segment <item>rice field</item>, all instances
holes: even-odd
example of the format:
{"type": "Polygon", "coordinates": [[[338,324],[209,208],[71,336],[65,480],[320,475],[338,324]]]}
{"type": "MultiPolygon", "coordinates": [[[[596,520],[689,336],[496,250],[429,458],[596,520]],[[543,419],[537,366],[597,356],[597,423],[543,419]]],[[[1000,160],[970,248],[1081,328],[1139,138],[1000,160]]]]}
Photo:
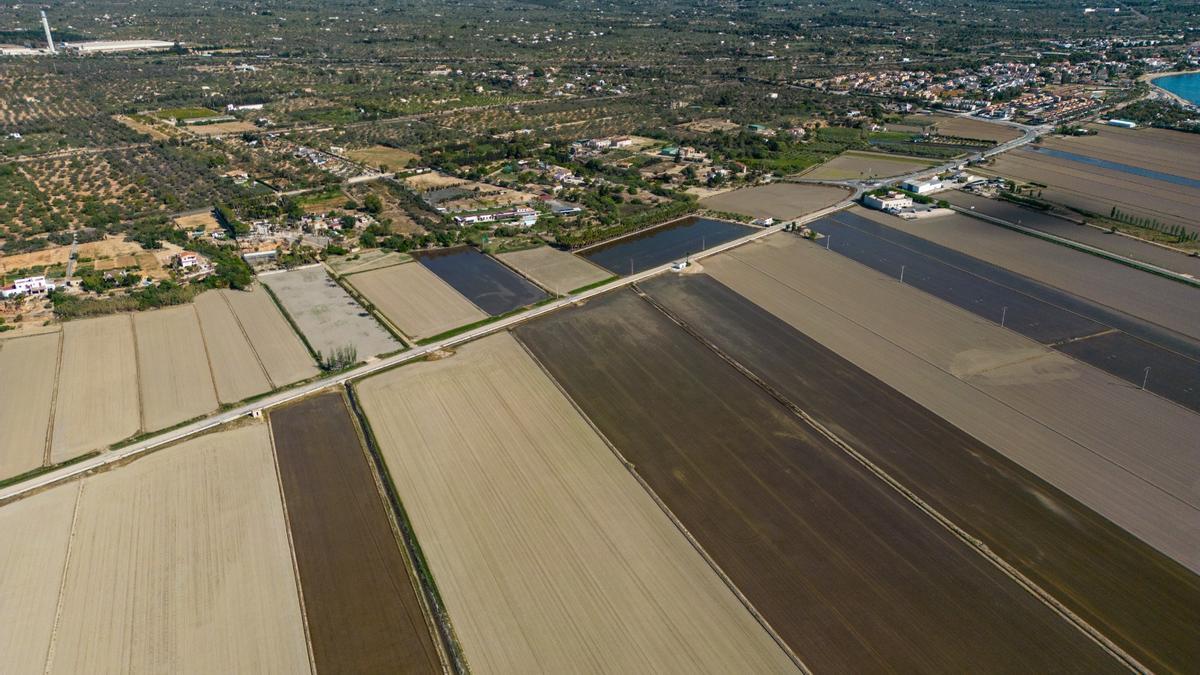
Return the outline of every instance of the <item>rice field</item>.
{"type": "Polygon", "coordinates": [[[320,372],[306,348],[272,300],[262,288],[256,285],[251,291],[221,290],[221,295],[225,298],[254,349],[273,386],[277,388],[315,376],[320,372]]]}
{"type": "Polygon", "coordinates": [[[497,259],[543,287],[561,295],[582,287],[602,281],[613,276],[608,271],[594,265],[584,259],[567,252],[547,246],[496,255],[497,259]]]}
{"type": "Polygon", "coordinates": [[[437,335],[451,329],[488,318],[486,314],[436,275],[420,264],[407,263],[355,274],[347,280],[359,292],[405,335],[415,340],[437,335]]]}
{"type": "MultiPolygon", "coordinates": [[[[46,672],[309,672],[308,657],[282,507],[266,425],[258,424],[201,437],[151,455],[119,469],[86,479],[82,485],[46,672]]],[[[58,585],[44,590],[57,595],[58,585]]]]}
{"type": "Polygon", "coordinates": [[[803,178],[829,180],[865,179],[898,176],[921,170],[933,166],[932,162],[923,159],[853,151],[848,151],[833,159],[803,173],[803,178]]]}
{"type": "Polygon", "coordinates": [[[223,404],[234,403],[271,390],[272,386],[255,351],[224,296],[220,291],[210,291],[195,297],[195,308],[200,320],[205,346],[207,350],[218,400],[223,404]]]}
{"type": "Polygon", "coordinates": [[[199,320],[193,305],[183,305],[133,315],[141,395],[143,428],[149,431],[162,429],[217,410],[217,400],[199,320]]]}
{"type": "Polygon", "coordinates": [[[0,479],[20,474],[42,465],[45,455],[62,335],[56,332],[0,341],[0,479]]]}
{"type": "Polygon", "coordinates": [[[850,192],[846,189],[824,185],[777,182],[771,184],[729,191],[700,200],[701,205],[707,208],[747,215],[756,218],[773,218],[779,220],[793,220],[830,206],[849,198],[850,192]]]}
{"type": "Polygon", "coordinates": [[[470,343],[450,358],[410,365],[366,380],[358,387],[366,413],[473,672],[697,672],[736,673],[795,672],[795,666],[692,547],[545,374],[507,333],[470,343]]]}
{"type": "Polygon", "coordinates": [[[403,347],[383,327],[320,267],[308,267],[272,274],[262,281],[270,288],[315,351],[328,356],[337,350],[349,347],[355,348],[359,361],[381,354],[397,351],[403,347]]]}
{"type": "Polygon", "coordinates": [[[53,425],[50,463],[57,463],[91,450],[106,446],[133,435],[141,428],[137,362],[132,320],[127,314],[69,322],[63,325],[63,341],[53,425]]]}
{"type": "Polygon", "coordinates": [[[988,122],[964,116],[945,116],[937,115],[930,118],[936,127],[936,132],[942,136],[946,136],[990,141],[997,144],[1006,142],[1020,137],[1023,133],[1019,129],[1003,124],[988,122]]]}

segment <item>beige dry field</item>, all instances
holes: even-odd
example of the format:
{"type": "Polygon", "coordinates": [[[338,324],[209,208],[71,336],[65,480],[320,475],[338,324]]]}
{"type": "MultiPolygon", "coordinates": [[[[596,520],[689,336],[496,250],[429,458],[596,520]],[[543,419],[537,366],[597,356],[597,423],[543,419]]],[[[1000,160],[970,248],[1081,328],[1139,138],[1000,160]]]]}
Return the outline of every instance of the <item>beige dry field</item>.
{"type": "Polygon", "coordinates": [[[612,274],[580,257],[548,246],[541,246],[536,248],[496,255],[498,259],[533,280],[544,288],[562,294],[610,278],[612,274]]]}
{"type": "Polygon", "coordinates": [[[18,475],[42,465],[44,461],[59,358],[61,333],[56,332],[39,335],[0,340],[0,479],[18,475]]]}
{"type": "Polygon", "coordinates": [[[431,171],[427,172],[405,178],[404,182],[411,188],[418,191],[424,191],[463,185],[468,182],[466,180],[431,171]]]}
{"type": "Polygon", "coordinates": [[[199,317],[218,400],[222,403],[233,403],[271,390],[271,385],[257,355],[221,292],[210,291],[201,294],[195,298],[195,308],[199,317]]]}
{"type": "Polygon", "coordinates": [[[778,235],[704,261],[705,272],[924,406],[1195,571],[1200,571],[1200,498],[1195,487],[1200,481],[1200,457],[1193,450],[1200,435],[1200,416],[1064,356],[818,246],[788,235],[778,235]]]}
{"type": "Polygon", "coordinates": [[[1156,219],[1163,223],[1196,228],[1196,214],[1200,209],[1200,190],[1125,172],[1093,166],[1072,160],[1055,158],[1026,148],[1000,155],[986,170],[1022,182],[1035,182],[1048,186],[1042,190],[1042,199],[1106,217],[1114,206],[1127,214],[1156,219]]]}
{"type": "Polygon", "coordinates": [[[815,167],[801,174],[804,178],[828,180],[838,180],[888,177],[902,175],[932,166],[931,162],[918,158],[883,155],[875,153],[848,151],[829,161],[815,167]]]}
{"type": "Polygon", "coordinates": [[[727,119],[712,118],[695,121],[678,125],[682,128],[702,133],[710,133],[718,131],[729,131],[739,129],[740,125],[727,119]]]}
{"type": "Polygon", "coordinates": [[[1143,167],[1151,170],[1200,180],[1200,135],[1162,129],[1144,128],[1129,130],[1106,126],[1092,125],[1092,129],[1099,133],[1093,136],[1048,137],[1042,144],[1048,147],[1113,162],[1143,167]]]}
{"type": "Polygon", "coordinates": [[[1016,128],[1002,124],[983,121],[968,117],[935,115],[932,119],[936,126],[937,131],[940,135],[972,139],[989,140],[999,144],[1021,137],[1023,132],[1016,128]]]}
{"type": "Polygon", "coordinates": [[[378,169],[385,165],[390,172],[403,168],[420,156],[415,153],[397,148],[379,145],[375,145],[367,148],[347,151],[346,156],[356,161],[378,169]]]}
{"type": "Polygon", "coordinates": [[[478,673],[582,672],[743,673],[796,672],[793,665],[541,369],[509,334],[498,334],[467,345],[450,358],[407,366],[367,380],[359,387],[365,408],[472,670],[478,673]]]}
{"type": "Polygon", "coordinates": [[[136,132],[148,135],[154,140],[164,140],[171,137],[159,127],[160,126],[148,124],[124,115],[113,115],[112,119],[117,122],[124,125],[136,132]]]}
{"type": "Polygon", "coordinates": [[[772,184],[741,189],[727,192],[700,200],[700,204],[707,208],[747,215],[757,218],[772,218],[780,220],[792,220],[817,211],[847,199],[852,194],[849,190],[831,186],[808,184],[777,182],[772,184]]]}
{"type": "Polygon", "coordinates": [[[91,450],[99,449],[138,433],[140,426],[137,363],[132,321],[129,315],[114,315],[105,317],[69,322],[63,325],[63,341],[60,371],[53,423],[51,462],[57,463],[91,450]]]}
{"type": "Polygon", "coordinates": [[[218,405],[207,354],[196,310],[191,304],[133,314],[137,349],[138,369],[141,396],[143,428],[148,431],[162,429],[216,410],[218,405]]]}
{"type": "Polygon", "coordinates": [[[0,653],[3,657],[3,671],[13,673],[43,673],[54,626],[59,590],[67,558],[73,518],[80,487],[78,482],[57,487],[7,505],[0,509],[0,585],[0,653]]]}
{"type": "Polygon", "coordinates": [[[352,285],[404,334],[414,340],[440,334],[451,329],[488,318],[486,314],[424,266],[416,263],[408,263],[353,275],[348,279],[352,285]]]}
{"type": "Polygon", "coordinates": [[[252,123],[241,121],[231,121],[201,125],[194,125],[185,127],[187,131],[197,136],[208,136],[232,134],[239,134],[245,132],[254,132],[260,129],[252,123]]]}
{"type": "Polygon", "coordinates": [[[211,211],[202,213],[182,216],[173,219],[177,228],[186,231],[193,231],[202,230],[206,232],[212,232],[222,229],[211,211]]]}
{"type": "Polygon", "coordinates": [[[475,194],[457,199],[445,201],[438,204],[451,212],[466,212],[531,203],[538,196],[532,193],[504,188],[485,183],[475,182],[469,182],[461,185],[462,189],[471,190],[475,194]]]}
{"type": "Polygon", "coordinates": [[[326,264],[336,275],[348,275],[408,262],[413,260],[412,255],[383,249],[365,249],[351,255],[331,256],[326,260],[326,264]]]}
{"type": "MultiPolygon", "coordinates": [[[[147,456],[129,465],[86,479],[82,486],[46,672],[177,672],[181,673],[310,672],[297,587],[267,426],[260,423],[205,436],[147,456]]],[[[58,583],[42,589],[58,597],[58,583]]]]}
{"type": "Polygon", "coordinates": [[[320,372],[312,357],[272,300],[260,286],[256,285],[252,291],[221,290],[221,294],[225,297],[255,350],[271,382],[276,388],[315,376],[320,372]]]}

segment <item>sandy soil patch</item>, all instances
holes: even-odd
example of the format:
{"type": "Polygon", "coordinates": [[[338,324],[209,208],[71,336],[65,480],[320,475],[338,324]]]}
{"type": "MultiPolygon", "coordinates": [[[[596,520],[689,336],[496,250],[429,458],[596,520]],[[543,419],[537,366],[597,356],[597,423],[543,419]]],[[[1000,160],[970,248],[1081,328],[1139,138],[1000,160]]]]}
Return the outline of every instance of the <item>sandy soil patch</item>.
{"type": "Polygon", "coordinates": [[[197,136],[208,136],[228,134],[239,134],[245,132],[252,132],[259,131],[259,128],[250,122],[240,121],[225,122],[201,125],[194,125],[186,127],[188,131],[197,136]]]}
{"type": "Polygon", "coordinates": [[[547,246],[541,246],[536,248],[496,255],[498,259],[536,282],[543,287],[559,294],[565,294],[582,287],[612,277],[611,273],[575,255],[547,246]]]}
{"type": "Polygon", "coordinates": [[[174,219],[177,228],[186,231],[195,231],[202,230],[205,232],[212,232],[222,229],[218,222],[211,211],[207,211],[203,213],[181,216],[174,219]]]}
{"type": "Polygon", "coordinates": [[[740,128],[740,125],[727,119],[712,118],[699,120],[679,125],[682,128],[701,133],[710,133],[720,131],[732,131],[740,128]]]}
{"type": "Polygon", "coordinates": [[[197,296],[195,304],[209,358],[218,400],[222,403],[232,403],[269,391],[272,387],[254,350],[227,302],[220,292],[210,291],[197,296]]]}
{"type": "Polygon", "coordinates": [[[1001,124],[988,122],[968,117],[950,116],[938,116],[932,118],[939,135],[971,139],[987,140],[999,144],[1018,138],[1024,133],[1016,128],[1001,124]]]}
{"type": "Polygon", "coordinates": [[[134,314],[133,319],[136,339],[143,422],[145,430],[162,429],[216,410],[217,400],[196,309],[187,305],[134,314]]]}
{"type": "Polygon", "coordinates": [[[55,332],[34,336],[0,340],[0,479],[20,474],[42,465],[46,448],[50,416],[58,367],[61,333],[55,332]]]}
{"type": "Polygon", "coordinates": [[[390,172],[403,168],[419,157],[416,153],[396,148],[380,145],[376,145],[366,148],[346,151],[346,156],[356,161],[378,169],[386,166],[390,172]]]}
{"type": "Polygon", "coordinates": [[[486,314],[421,264],[409,263],[357,274],[349,278],[350,283],[392,323],[411,339],[420,339],[439,334],[448,330],[488,318],[486,314]]]}
{"type": "Polygon", "coordinates": [[[735,190],[701,200],[701,205],[711,209],[747,215],[757,218],[773,218],[779,220],[792,220],[825,208],[848,198],[851,194],[849,190],[830,186],[779,182],[766,185],[735,190]]]}
{"type": "Polygon", "coordinates": [[[502,333],[468,345],[451,358],[408,366],[368,380],[360,386],[367,412],[470,663],[475,672],[794,672],[792,665],[543,372],[510,336],[502,333]]]}
{"type": "Polygon", "coordinates": [[[888,177],[902,175],[932,166],[932,163],[923,159],[884,155],[875,153],[849,151],[802,174],[806,178],[828,180],[840,180],[888,177]]]}
{"type": "Polygon", "coordinates": [[[430,171],[403,179],[405,183],[414,190],[421,191],[433,190],[442,188],[459,186],[469,182],[459,178],[430,171]]]}
{"type": "Polygon", "coordinates": [[[155,140],[163,140],[171,137],[155,126],[147,124],[124,115],[113,115],[112,118],[119,123],[124,125],[136,132],[148,135],[155,140]]]}
{"type": "Polygon", "coordinates": [[[309,662],[281,499],[266,425],[257,424],[202,437],[145,457],[128,466],[87,479],[83,485],[57,625],[47,672],[309,672],[309,662]]]}
{"type": "MultiPolygon", "coordinates": [[[[68,260],[71,247],[67,245],[48,248],[33,252],[9,256],[0,256],[0,273],[37,266],[50,265],[65,265],[68,260]]],[[[142,249],[137,243],[126,241],[122,238],[110,238],[98,241],[78,245],[78,258],[97,260],[141,253],[142,249]]]]}
{"type": "Polygon", "coordinates": [[[105,317],[69,322],[63,325],[63,343],[51,449],[51,462],[56,463],[91,450],[102,448],[135,434],[140,429],[137,366],[132,321],[129,315],[115,315],[105,317]]]}
{"type": "Polygon", "coordinates": [[[78,483],[58,487],[10,504],[0,509],[0,580],[0,654],[4,654],[4,669],[14,673],[43,672],[53,629],[60,585],[65,571],[73,516],[79,491],[78,483]]]}
{"type": "Polygon", "coordinates": [[[219,291],[228,302],[248,338],[274,387],[280,387],[315,376],[320,372],[306,348],[266,292],[256,285],[252,291],[239,291],[225,290],[219,291]]]}

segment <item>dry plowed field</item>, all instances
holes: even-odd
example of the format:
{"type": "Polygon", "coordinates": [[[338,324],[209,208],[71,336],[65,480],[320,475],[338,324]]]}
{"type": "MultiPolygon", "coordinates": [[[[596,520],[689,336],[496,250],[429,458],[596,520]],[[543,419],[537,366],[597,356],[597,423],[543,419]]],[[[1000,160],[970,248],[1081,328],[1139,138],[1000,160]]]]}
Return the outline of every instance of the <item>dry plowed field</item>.
{"type": "Polygon", "coordinates": [[[486,314],[421,264],[407,263],[356,274],[348,278],[349,282],[393,324],[409,338],[420,339],[439,334],[451,329],[488,318],[486,314]]]}
{"type": "Polygon", "coordinates": [[[95,449],[99,449],[135,434],[140,428],[137,366],[132,321],[127,314],[65,323],[63,329],[63,341],[59,380],[54,414],[51,462],[56,463],[95,449]]]}
{"type": "Polygon", "coordinates": [[[282,504],[266,425],[256,424],[201,437],[142,458],[131,464],[0,507],[0,628],[5,667],[16,672],[195,672],[310,672],[298,593],[289,550],[282,504]]]}
{"type": "Polygon", "coordinates": [[[813,671],[1054,671],[1116,672],[1119,664],[1071,625],[814,429],[634,293],[622,292],[590,301],[583,309],[557,313],[519,327],[516,331],[594,423],[606,435],[797,654],[813,671]]]}
{"type": "Polygon", "coordinates": [[[1016,128],[1001,124],[982,121],[968,117],[954,116],[935,116],[930,119],[935,123],[937,133],[941,135],[972,139],[988,140],[999,144],[1019,138],[1023,132],[1016,128]]]}
{"type": "Polygon", "coordinates": [[[195,308],[200,320],[218,399],[223,404],[234,403],[268,391],[272,388],[258,357],[224,297],[220,291],[209,291],[196,297],[195,308]]]}
{"type": "Polygon", "coordinates": [[[399,350],[403,347],[340,286],[320,267],[306,267],[263,277],[265,283],[275,295],[314,350],[328,356],[338,349],[354,347],[360,361],[374,356],[399,350]]]}
{"type": "Polygon", "coordinates": [[[353,421],[339,391],[309,398],[272,412],[270,418],[317,672],[370,672],[439,673],[442,669],[412,572],[391,526],[384,501],[353,421]]]}
{"type": "Polygon", "coordinates": [[[576,289],[610,278],[612,274],[580,257],[548,246],[541,246],[536,248],[496,255],[498,259],[545,288],[560,294],[565,294],[576,289]]]}
{"type": "Polygon", "coordinates": [[[1020,181],[1035,182],[1048,186],[1041,190],[1043,200],[1107,217],[1114,206],[1129,215],[1152,218],[1166,224],[1196,227],[1195,215],[1200,209],[1200,189],[1189,187],[1113,169],[1099,167],[1068,159],[1057,158],[1028,149],[1022,149],[1000,155],[986,170],[1020,181]]]}
{"type": "Polygon", "coordinates": [[[918,158],[893,156],[871,153],[849,151],[802,174],[804,178],[830,180],[860,179],[886,177],[902,175],[932,166],[932,162],[918,158]]]}
{"type": "Polygon", "coordinates": [[[1200,137],[1190,133],[1161,129],[1145,128],[1128,130],[1105,126],[1092,126],[1099,134],[1091,136],[1048,137],[1042,144],[1048,147],[1114,162],[1138,166],[1152,170],[1200,180],[1200,137]]]}
{"type": "Polygon", "coordinates": [[[246,334],[274,387],[279,387],[315,376],[320,372],[304,345],[283,316],[272,300],[262,288],[256,285],[252,291],[219,291],[226,299],[246,334]]]}
{"type": "Polygon", "coordinates": [[[60,349],[61,333],[55,332],[0,341],[0,480],[29,471],[41,465],[44,459],[60,349]]]}
{"type": "Polygon", "coordinates": [[[141,388],[143,427],[149,431],[162,429],[216,410],[217,401],[206,350],[196,310],[190,305],[134,314],[133,319],[137,344],[138,371],[141,388]]]}
{"type": "Polygon", "coordinates": [[[777,182],[772,184],[734,190],[701,200],[700,204],[706,208],[742,214],[758,218],[772,218],[780,220],[792,220],[833,205],[849,197],[851,192],[843,188],[821,185],[777,182]]]}
{"type": "Polygon", "coordinates": [[[14,673],[34,673],[43,671],[54,625],[59,589],[66,560],[79,485],[72,484],[58,487],[0,508],[0,587],[0,653],[3,657],[3,670],[14,673]]]}
{"type": "Polygon", "coordinates": [[[1193,439],[1200,437],[1200,416],[949,304],[794,236],[772,236],[755,244],[704,260],[705,272],[819,342],[1194,571],[1200,571],[1200,526],[1194,489],[1200,475],[1193,439]]]}
{"type": "Polygon", "coordinates": [[[1100,516],[734,292],[706,275],[662,276],[643,285],[644,290],[677,317],[736,359],[927,501],[1105,633],[1118,640],[1154,670],[1181,670],[1200,658],[1200,642],[1195,641],[1193,628],[1200,625],[1200,578],[1100,516]]]}
{"type": "Polygon", "coordinates": [[[469,344],[449,358],[406,366],[366,380],[360,387],[365,409],[472,670],[479,673],[588,672],[766,673],[795,671],[795,667],[549,379],[509,335],[500,334],[469,344]]]}

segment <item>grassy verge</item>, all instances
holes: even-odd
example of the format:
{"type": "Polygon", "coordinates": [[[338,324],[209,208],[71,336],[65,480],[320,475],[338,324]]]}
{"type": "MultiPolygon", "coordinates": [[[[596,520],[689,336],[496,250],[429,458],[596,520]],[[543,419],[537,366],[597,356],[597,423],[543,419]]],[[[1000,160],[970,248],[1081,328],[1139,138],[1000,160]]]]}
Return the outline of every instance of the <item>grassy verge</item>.
{"type": "Polygon", "coordinates": [[[431,613],[434,617],[440,640],[449,658],[452,673],[469,673],[465,656],[455,634],[431,570],[421,548],[412,525],[394,484],[381,453],[370,423],[360,405],[355,387],[349,384],[346,389],[351,410],[356,417],[363,432],[369,454],[381,479],[418,579],[431,613]]]}
{"type": "Polygon", "coordinates": [[[569,291],[568,295],[572,295],[590,290],[610,283],[619,279],[620,279],[620,275],[614,275],[604,279],[591,283],[569,291]]]}
{"type": "Polygon", "coordinates": [[[5,488],[50,472],[81,462],[99,455],[99,451],[93,451],[83,455],[52,465],[40,467],[10,478],[0,480],[0,488],[5,488]]]}

